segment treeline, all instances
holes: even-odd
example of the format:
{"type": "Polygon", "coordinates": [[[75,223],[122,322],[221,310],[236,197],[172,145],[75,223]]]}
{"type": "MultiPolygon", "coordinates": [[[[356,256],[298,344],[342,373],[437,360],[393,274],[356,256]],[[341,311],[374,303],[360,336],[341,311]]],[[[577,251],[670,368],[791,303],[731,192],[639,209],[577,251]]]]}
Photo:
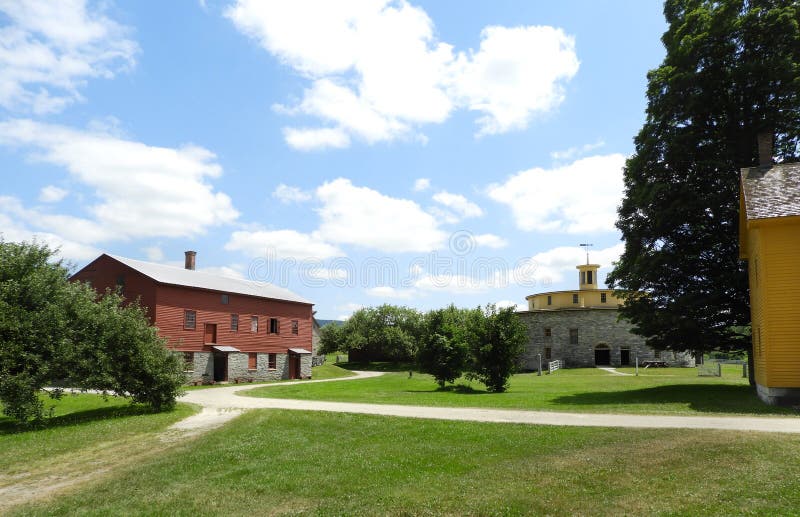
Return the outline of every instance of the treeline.
{"type": "Polygon", "coordinates": [[[384,304],[378,307],[360,309],[341,325],[329,324],[321,329],[320,352],[325,353],[348,352],[351,361],[374,361],[415,362],[421,371],[431,374],[442,388],[448,383],[452,383],[463,375],[484,383],[489,391],[502,392],[506,390],[509,377],[518,369],[519,359],[527,340],[526,328],[512,308],[500,309],[490,304],[484,308],[464,309],[452,306],[423,313],[411,308],[384,304]]]}

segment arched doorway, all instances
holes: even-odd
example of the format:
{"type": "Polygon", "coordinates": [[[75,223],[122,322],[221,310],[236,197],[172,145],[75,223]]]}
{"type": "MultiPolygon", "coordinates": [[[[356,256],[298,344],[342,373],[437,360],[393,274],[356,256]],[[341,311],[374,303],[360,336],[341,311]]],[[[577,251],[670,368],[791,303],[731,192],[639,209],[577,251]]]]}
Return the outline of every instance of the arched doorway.
{"type": "Polygon", "coordinates": [[[595,366],[610,366],[611,362],[611,358],[610,349],[608,345],[601,343],[596,346],[594,351],[595,357],[595,366]]]}

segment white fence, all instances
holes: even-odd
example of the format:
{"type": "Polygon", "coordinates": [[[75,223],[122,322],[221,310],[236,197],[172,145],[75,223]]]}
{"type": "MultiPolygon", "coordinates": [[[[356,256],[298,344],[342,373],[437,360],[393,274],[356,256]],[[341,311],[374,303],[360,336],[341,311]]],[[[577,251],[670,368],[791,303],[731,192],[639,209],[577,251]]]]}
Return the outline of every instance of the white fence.
{"type": "Polygon", "coordinates": [[[564,365],[562,360],[556,360],[548,362],[549,373],[553,373],[555,371],[561,368],[563,368],[564,365]]]}

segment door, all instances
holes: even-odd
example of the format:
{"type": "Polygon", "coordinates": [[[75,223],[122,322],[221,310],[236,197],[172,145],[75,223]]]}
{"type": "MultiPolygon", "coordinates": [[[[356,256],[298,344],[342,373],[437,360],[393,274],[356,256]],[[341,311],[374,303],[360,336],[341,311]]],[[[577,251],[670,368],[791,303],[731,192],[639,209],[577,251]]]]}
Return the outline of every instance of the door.
{"type": "Polygon", "coordinates": [[[204,330],[204,343],[209,344],[215,344],[217,335],[216,331],[218,326],[215,324],[206,323],[204,330]]]}
{"type": "Polygon", "coordinates": [[[300,379],[300,362],[298,354],[292,354],[290,353],[288,358],[289,360],[289,379],[300,379]]]}
{"type": "Polygon", "coordinates": [[[604,366],[610,366],[610,350],[607,345],[598,345],[595,349],[595,365],[604,366]]]}
{"type": "Polygon", "coordinates": [[[620,352],[620,363],[623,367],[624,366],[630,365],[630,350],[628,349],[621,349],[620,352]]]}
{"type": "Polygon", "coordinates": [[[220,382],[227,381],[228,360],[227,353],[221,352],[216,352],[213,354],[214,366],[214,382],[220,382]]]}

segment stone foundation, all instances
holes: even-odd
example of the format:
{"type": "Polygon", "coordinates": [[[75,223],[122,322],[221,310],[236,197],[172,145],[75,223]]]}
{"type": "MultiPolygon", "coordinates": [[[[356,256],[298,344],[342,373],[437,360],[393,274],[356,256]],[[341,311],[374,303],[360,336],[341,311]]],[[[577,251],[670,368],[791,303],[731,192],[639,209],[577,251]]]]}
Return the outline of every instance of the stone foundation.
{"type": "MultiPolygon", "coordinates": [[[[276,354],[276,364],[274,369],[269,368],[268,353],[258,353],[256,369],[249,369],[248,353],[227,353],[228,366],[227,377],[229,382],[233,382],[237,377],[252,378],[256,381],[271,381],[289,379],[289,368],[288,353],[276,354]]],[[[205,352],[194,352],[194,369],[185,372],[187,383],[207,381],[213,380],[214,374],[213,353],[205,352]]],[[[301,363],[300,368],[302,378],[310,378],[312,373],[312,354],[304,354],[300,356],[301,363]]]]}
{"type": "Polygon", "coordinates": [[[524,311],[517,313],[527,328],[529,339],[521,360],[522,370],[536,370],[539,366],[539,353],[545,368],[548,360],[562,360],[566,368],[587,367],[596,367],[595,350],[599,347],[607,347],[609,355],[609,367],[634,366],[637,355],[640,364],[646,360],[662,360],[673,366],[694,366],[694,360],[691,355],[684,352],[663,351],[659,353],[646,345],[643,338],[631,332],[631,325],[623,320],[618,320],[618,311],[613,309],[582,308],[546,311],[524,311]],[[577,344],[571,343],[570,329],[577,329],[577,344]],[[627,349],[628,365],[624,365],[623,354],[627,349]],[[546,358],[546,348],[550,348],[550,359],[546,358]],[[547,337],[544,331],[549,328],[551,334],[547,337]]]}
{"type": "Polygon", "coordinates": [[[800,405],[800,388],[783,388],[767,387],[756,383],[757,393],[760,399],[767,404],[779,406],[791,406],[800,405]]]}

